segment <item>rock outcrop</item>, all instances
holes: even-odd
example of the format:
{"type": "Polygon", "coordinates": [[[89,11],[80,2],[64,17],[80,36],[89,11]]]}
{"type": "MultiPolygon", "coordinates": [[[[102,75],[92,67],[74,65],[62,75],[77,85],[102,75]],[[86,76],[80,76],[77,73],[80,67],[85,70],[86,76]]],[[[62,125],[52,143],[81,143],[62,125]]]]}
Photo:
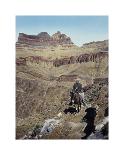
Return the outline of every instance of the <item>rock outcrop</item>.
{"type": "Polygon", "coordinates": [[[58,67],[64,65],[78,63],[82,63],[91,62],[89,61],[94,62],[98,62],[102,59],[106,57],[108,57],[108,53],[106,52],[100,52],[96,53],[82,54],[78,56],[73,56],[65,58],[58,59],[57,57],[54,61],[53,59],[53,61],[45,58],[42,56],[31,56],[23,58],[24,57],[20,57],[16,59],[16,65],[26,65],[27,62],[35,63],[39,64],[40,62],[53,63],[53,66],[58,67]]]}
{"type": "Polygon", "coordinates": [[[97,50],[98,51],[108,51],[108,40],[103,40],[105,41],[99,41],[95,42],[95,41],[88,43],[83,44],[82,48],[92,48],[97,50]]]}
{"type": "Polygon", "coordinates": [[[93,83],[96,84],[107,84],[108,86],[108,81],[109,83],[108,78],[95,78],[94,80],[93,78],[93,83]]]}
{"type": "Polygon", "coordinates": [[[19,66],[24,66],[29,64],[27,63],[34,63],[38,64],[42,63],[42,62],[47,64],[47,66],[50,62],[52,64],[53,61],[45,58],[46,57],[40,56],[30,56],[26,57],[22,57],[16,58],[16,65],[19,66]]]}
{"type": "Polygon", "coordinates": [[[56,42],[60,44],[72,44],[71,40],[72,39],[64,34],[60,34],[62,33],[60,31],[56,31],[58,32],[52,35],[52,39],[56,42]]]}
{"type": "Polygon", "coordinates": [[[42,47],[51,46],[64,45],[68,45],[73,44],[70,38],[64,34],[60,34],[62,33],[58,31],[57,33],[56,33],[51,36],[46,32],[42,32],[37,35],[28,35],[23,33],[19,33],[19,35],[17,43],[17,47],[19,47],[20,44],[25,44],[33,46],[38,46],[42,47]]]}
{"type": "Polygon", "coordinates": [[[82,54],[78,56],[73,56],[66,58],[59,59],[55,59],[54,63],[52,64],[56,67],[60,67],[58,66],[64,65],[76,63],[90,62],[90,61],[94,62],[98,62],[99,61],[105,57],[108,57],[108,53],[106,52],[98,52],[96,53],[82,54]]]}
{"type": "Polygon", "coordinates": [[[24,65],[25,67],[26,63],[26,58],[20,57],[18,58],[16,58],[16,64],[17,66],[24,65]]]}

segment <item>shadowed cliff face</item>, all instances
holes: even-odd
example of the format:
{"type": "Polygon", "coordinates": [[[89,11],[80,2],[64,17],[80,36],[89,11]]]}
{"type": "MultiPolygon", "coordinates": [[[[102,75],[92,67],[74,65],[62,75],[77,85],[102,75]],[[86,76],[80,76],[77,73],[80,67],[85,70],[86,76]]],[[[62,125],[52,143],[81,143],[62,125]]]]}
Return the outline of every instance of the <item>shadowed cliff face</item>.
{"type": "Polygon", "coordinates": [[[67,58],[60,59],[56,59],[53,64],[55,67],[59,67],[59,66],[68,64],[79,63],[83,63],[84,61],[84,63],[92,61],[90,62],[98,62],[102,59],[106,57],[108,57],[108,53],[106,52],[99,52],[97,53],[83,54],[80,55],[75,57],[74,56],[67,58]]]}

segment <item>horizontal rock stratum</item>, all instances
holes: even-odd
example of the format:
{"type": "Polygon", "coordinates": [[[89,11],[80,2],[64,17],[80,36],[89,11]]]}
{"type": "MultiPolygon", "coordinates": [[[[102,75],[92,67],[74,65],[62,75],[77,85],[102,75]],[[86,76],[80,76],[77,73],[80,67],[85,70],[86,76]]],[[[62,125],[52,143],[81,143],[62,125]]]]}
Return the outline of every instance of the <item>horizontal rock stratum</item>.
{"type": "Polygon", "coordinates": [[[24,57],[20,57],[16,59],[16,65],[20,66],[21,65],[25,65],[29,62],[34,63],[40,64],[38,63],[44,62],[48,64],[49,63],[51,63],[53,66],[58,67],[64,65],[78,63],[94,62],[98,62],[104,58],[108,57],[108,52],[100,52],[96,53],[82,54],[78,56],[73,56],[65,58],[57,59],[57,58],[53,60],[46,59],[45,57],[41,56],[34,56],[24,57]]]}
{"type": "Polygon", "coordinates": [[[59,31],[56,32],[56,33],[51,36],[46,32],[42,32],[36,35],[28,35],[23,33],[19,33],[18,41],[17,42],[17,47],[20,44],[26,44],[34,46],[42,46],[40,47],[44,46],[42,47],[49,46],[55,46],[60,45],[73,44],[73,41],[72,43],[71,38],[64,34],[63,34],[59,31]]]}

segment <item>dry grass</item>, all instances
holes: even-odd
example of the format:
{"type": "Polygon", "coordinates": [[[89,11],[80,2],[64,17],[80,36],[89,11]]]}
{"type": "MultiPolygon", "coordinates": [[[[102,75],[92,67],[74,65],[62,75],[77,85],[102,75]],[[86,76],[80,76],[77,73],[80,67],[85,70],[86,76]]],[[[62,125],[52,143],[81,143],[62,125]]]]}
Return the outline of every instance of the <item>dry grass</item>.
{"type": "Polygon", "coordinates": [[[42,50],[36,49],[31,49],[24,47],[26,48],[21,49],[17,49],[16,57],[18,58],[19,57],[37,56],[42,56],[46,58],[50,58],[48,59],[52,60],[56,58],[62,58],[66,57],[77,56],[84,53],[89,53],[94,51],[94,49],[93,48],[89,48],[88,50],[85,48],[81,48],[77,46],[73,45],[74,46],[67,48],[69,47],[65,47],[63,48],[62,46],[54,47],[48,47],[45,49],[40,49],[42,50]]]}
{"type": "MultiPolygon", "coordinates": [[[[16,87],[17,91],[17,104],[16,102],[17,110],[17,116],[16,120],[17,130],[17,137],[21,137],[33,126],[38,123],[44,123],[44,119],[52,118],[60,112],[64,113],[62,112],[69,106],[65,104],[69,103],[69,92],[73,85],[74,81],[57,81],[56,79],[62,75],[77,75],[80,79],[81,83],[84,85],[91,84],[93,78],[100,77],[108,77],[108,72],[107,68],[108,66],[107,59],[103,59],[100,64],[98,69],[96,68],[96,64],[92,62],[79,64],[79,63],[60,66],[61,67],[53,67],[52,64],[47,65],[43,63],[38,64],[34,63],[30,63],[26,66],[17,66],[16,71],[17,72],[16,76],[20,78],[23,81],[18,83],[16,87]],[[33,103],[32,100],[34,99],[36,100],[33,103]],[[36,85],[35,87],[35,83],[37,83],[36,85]]],[[[64,48],[60,46],[56,48],[50,47],[46,49],[41,50],[30,50],[26,48],[22,50],[17,50],[16,57],[25,57],[34,55],[35,56],[43,56],[52,60],[52,59],[66,57],[74,55],[79,55],[87,51],[76,46],[72,46],[71,48],[64,48]]],[[[68,115],[64,116],[65,121],[79,122],[84,114],[84,110],[82,110],[80,114],[74,115],[68,115]]],[[[63,129],[57,128],[51,137],[47,138],[59,137],[60,139],[60,135],[64,135],[61,138],[65,138],[67,134],[70,130],[66,132],[64,127],[63,129]],[[63,134],[59,134],[60,131],[63,134]]],[[[91,49],[86,52],[93,51],[91,49]]],[[[101,102],[99,98],[99,102],[101,102]]]]}

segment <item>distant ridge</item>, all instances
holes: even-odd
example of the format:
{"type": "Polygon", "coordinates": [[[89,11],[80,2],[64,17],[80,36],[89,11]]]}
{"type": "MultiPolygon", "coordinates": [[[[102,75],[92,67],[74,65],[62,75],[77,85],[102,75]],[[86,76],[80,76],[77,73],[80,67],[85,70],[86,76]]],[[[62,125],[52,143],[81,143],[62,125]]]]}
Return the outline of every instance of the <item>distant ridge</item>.
{"type": "Polygon", "coordinates": [[[82,48],[96,48],[97,50],[104,51],[108,51],[108,40],[103,40],[105,41],[95,41],[83,44],[82,48]]]}
{"type": "Polygon", "coordinates": [[[19,33],[19,35],[18,39],[17,44],[25,44],[44,47],[45,46],[50,46],[65,45],[73,45],[73,41],[72,43],[71,38],[64,34],[63,34],[59,31],[56,32],[56,33],[51,36],[46,32],[40,32],[39,34],[35,35],[30,35],[22,33],[19,33]]]}

